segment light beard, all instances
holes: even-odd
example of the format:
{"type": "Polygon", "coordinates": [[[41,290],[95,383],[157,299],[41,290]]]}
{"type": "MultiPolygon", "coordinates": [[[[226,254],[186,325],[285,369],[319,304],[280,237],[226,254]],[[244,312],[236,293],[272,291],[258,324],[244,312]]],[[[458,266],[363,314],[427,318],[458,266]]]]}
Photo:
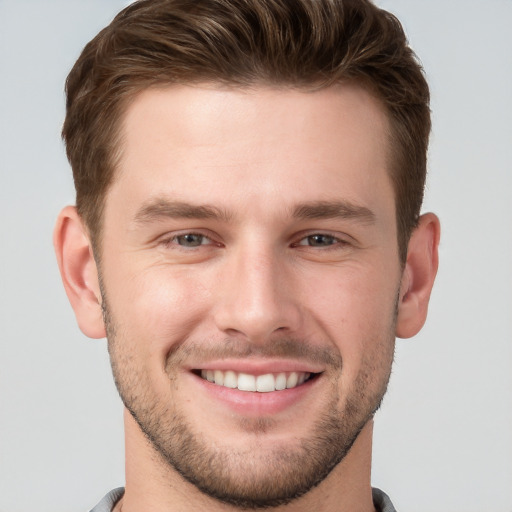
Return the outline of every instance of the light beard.
{"type": "Polygon", "coordinates": [[[167,467],[176,472],[207,496],[240,509],[262,509],[287,504],[302,496],[322,482],[345,457],[361,431],[379,407],[387,387],[393,358],[395,317],[386,336],[376,342],[378,358],[368,356],[347,396],[340,398],[339,383],[342,373],[342,361],[338,353],[330,349],[315,350],[302,340],[290,339],[272,340],[272,344],[255,348],[249,344],[241,345],[229,340],[219,348],[205,350],[193,345],[175,347],[167,356],[166,371],[170,386],[174,387],[178,369],[189,353],[200,351],[203,356],[221,355],[240,356],[261,355],[269,357],[277,355],[299,357],[312,361],[322,360],[328,368],[321,377],[329,380],[329,393],[308,435],[290,445],[262,448],[258,441],[258,436],[264,437],[274,426],[274,419],[240,419],[238,427],[242,432],[254,434],[255,442],[240,451],[229,445],[230,434],[221,444],[209,442],[203,433],[195,431],[186,416],[172,404],[172,400],[161,401],[151,387],[150,380],[131,355],[126,354],[120,327],[115,323],[103,292],[103,312],[114,379],[124,404],[167,467]]]}

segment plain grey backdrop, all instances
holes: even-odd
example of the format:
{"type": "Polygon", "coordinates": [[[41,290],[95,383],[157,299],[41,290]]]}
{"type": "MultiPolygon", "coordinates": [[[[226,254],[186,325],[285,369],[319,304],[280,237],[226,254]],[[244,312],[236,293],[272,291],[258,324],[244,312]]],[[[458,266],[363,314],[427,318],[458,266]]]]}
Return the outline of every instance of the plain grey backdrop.
{"type": "MultiPolygon", "coordinates": [[[[412,340],[398,340],[396,361],[388,395],[376,418],[373,484],[389,492],[398,510],[418,512],[512,512],[512,171],[512,0],[381,0],[377,3],[398,15],[425,68],[432,90],[433,129],[425,210],[435,211],[442,220],[441,266],[431,302],[430,317],[422,333],[412,340]]],[[[63,81],[82,48],[128,2],[119,0],[0,0],[0,375],[0,512],[56,512],[89,510],[106,491],[123,483],[122,409],[110,375],[105,341],[87,340],[78,329],[60,281],[51,242],[54,221],[60,208],[74,201],[71,175],[59,136],[64,114],[63,81]]]]}

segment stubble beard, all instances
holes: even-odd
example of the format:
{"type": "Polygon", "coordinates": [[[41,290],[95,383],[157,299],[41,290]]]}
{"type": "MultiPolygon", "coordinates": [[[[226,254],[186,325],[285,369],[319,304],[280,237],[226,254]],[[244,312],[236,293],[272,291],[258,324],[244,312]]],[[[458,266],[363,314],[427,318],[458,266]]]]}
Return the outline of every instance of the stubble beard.
{"type": "MultiPolygon", "coordinates": [[[[338,382],[341,376],[342,362],[338,354],[333,354],[329,370],[325,374],[330,376],[330,393],[308,436],[297,441],[293,446],[278,446],[270,450],[259,450],[257,439],[273,428],[273,419],[241,420],[238,426],[242,431],[255,433],[255,443],[243,450],[236,450],[228,444],[231,433],[226,435],[226,446],[211,444],[201,432],[195,432],[183,412],[174,407],[171,400],[160,401],[152,390],[148,378],[130,355],[123,352],[123,339],[103,293],[103,312],[114,379],[122,401],[167,467],[176,472],[207,496],[240,509],[263,509],[287,504],[302,496],[321,483],[346,456],[361,431],[380,406],[389,380],[394,348],[394,329],[396,313],[388,333],[378,343],[384,353],[381,360],[369,357],[359,373],[341,409],[338,382]],[[377,386],[370,385],[376,374],[381,376],[377,386]]],[[[169,354],[166,369],[171,387],[176,376],[174,372],[184,354],[178,350],[169,354]]],[[[284,340],[281,347],[297,346],[301,341],[284,340]]]]}

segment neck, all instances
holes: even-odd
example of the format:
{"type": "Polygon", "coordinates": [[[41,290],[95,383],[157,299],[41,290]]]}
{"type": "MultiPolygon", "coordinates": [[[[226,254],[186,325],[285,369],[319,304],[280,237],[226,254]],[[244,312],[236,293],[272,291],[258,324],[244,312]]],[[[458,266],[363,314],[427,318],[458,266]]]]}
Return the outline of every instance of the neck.
{"type": "MultiPolygon", "coordinates": [[[[183,512],[193,510],[207,510],[211,512],[234,512],[239,508],[222,503],[205,495],[166,464],[147,439],[129,413],[125,409],[126,461],[126,489],[123,497],[116,507],[114,511],[133,512],[141,510],[148,512],[183,512]]],[[[278,512],[304,512],[312,510],[320,512],[375,512],[371,495],[371,454],[373,422],[371,419],[362,430],[348,454],[324,481],[305,495],[289,504],[266,510],[278,512]]]]}

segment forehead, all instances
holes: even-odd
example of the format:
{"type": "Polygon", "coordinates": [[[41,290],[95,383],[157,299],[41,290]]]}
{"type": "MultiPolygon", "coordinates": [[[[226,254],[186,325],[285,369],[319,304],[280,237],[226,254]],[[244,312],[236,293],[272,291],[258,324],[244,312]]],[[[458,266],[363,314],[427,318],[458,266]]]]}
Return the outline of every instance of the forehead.
{"type": "Polygon", "coordinates": [[[391,191],[388,175],[388,121],[383,107],[377,99],[364,89],[353,85],[343,85],[312,92],[263,87],[252,89],[229,89],[212,86],[176,86],[142,91],[130,104],[122,121],[123,145],[118,175],[108,196],[123,194],[126,202],[143,200],[144,196],[169,195],[181,200],[208,203],[227,203],[237,200],[246,206],[259,199],[280,201],[331,200],[331,195],[342,194],[344,199],[359,203],[364,195],[379,187],[383,193],[391,191]]]}
{"type": "Polygon", "coordinates": [[[291,144],[299,131],[311,138],[329,139],[339,145],[362,134],[357,129],[364,130],[368,141],[386,142],[389,127],[385,109],[381,102],[365,88],[350,83],[312,91],[304,91],[282,87],[230,88],[213,85],[191,86],[174,86],[146,89],[136,95],[126,110],[122,120],[122,130],[127,144],[124,149],[135,147],[141,134],[147,136],[164,128],[170,142],[192,146],[209,146],[219,143],[223,145],[229,140],[239,145],[245,129],[251,131],[251,141],[263,141],[265,133],[271,128],[286,136],[291,144]]]}

